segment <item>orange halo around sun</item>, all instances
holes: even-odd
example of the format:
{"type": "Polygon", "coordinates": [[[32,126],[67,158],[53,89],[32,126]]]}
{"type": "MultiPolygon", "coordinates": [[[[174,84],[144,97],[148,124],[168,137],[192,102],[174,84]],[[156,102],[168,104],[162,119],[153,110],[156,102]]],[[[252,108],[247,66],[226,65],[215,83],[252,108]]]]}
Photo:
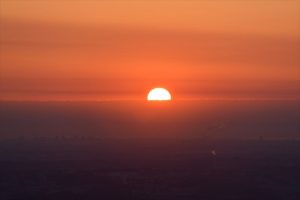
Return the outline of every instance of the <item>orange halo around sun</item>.
{"type": "Polygon", "coordinates": [[[167,90],[163,88],[156,88],[152,89],[148,94],[147,99],[149,101],[168,101],[172,99],[171,95],[168,90],[167,90]]]}

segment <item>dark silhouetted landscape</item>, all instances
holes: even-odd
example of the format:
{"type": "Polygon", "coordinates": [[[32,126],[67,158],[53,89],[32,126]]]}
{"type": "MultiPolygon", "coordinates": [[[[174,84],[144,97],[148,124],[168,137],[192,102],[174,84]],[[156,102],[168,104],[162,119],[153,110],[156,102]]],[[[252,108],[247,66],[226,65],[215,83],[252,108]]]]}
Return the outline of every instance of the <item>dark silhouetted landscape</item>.
{"type": "Polygon", "coordinates": [[[300,181],[299,103],[295,101],[175,101],[171,103],[127,102],[1,102],[0,128],[1,132],[0,149],[0,199],[54,199],[58,200],[75,199],[214,199],[300,199],[300,181]]]}

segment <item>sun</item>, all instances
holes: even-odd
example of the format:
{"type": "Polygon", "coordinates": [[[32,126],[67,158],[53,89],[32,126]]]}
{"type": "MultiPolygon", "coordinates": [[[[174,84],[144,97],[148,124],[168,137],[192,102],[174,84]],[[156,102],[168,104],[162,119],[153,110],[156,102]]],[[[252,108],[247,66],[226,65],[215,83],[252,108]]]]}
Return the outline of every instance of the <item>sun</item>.
{"type": "Polygon", "coordinates": [[[148,93],[147,100],[150,101],[168,101],[172,99],[170,92],[164,88],[154,88],[148,93]]]}

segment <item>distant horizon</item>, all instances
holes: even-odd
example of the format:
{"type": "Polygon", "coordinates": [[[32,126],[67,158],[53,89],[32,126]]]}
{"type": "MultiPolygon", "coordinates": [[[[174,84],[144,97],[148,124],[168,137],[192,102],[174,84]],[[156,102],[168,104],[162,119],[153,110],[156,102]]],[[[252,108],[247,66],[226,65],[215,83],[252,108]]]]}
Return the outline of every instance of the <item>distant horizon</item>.
{"type": "MultiPolygon", "coordinates": [[[[111,101],[112,102],[133,101],[148,102],[148,101],[145,97],[141,98],[135,97],[137,98],[128,97],[130,98],[122,97],[99,97],[95,96],[85,97],[58,97],[40,96],[42,97],[37,97],[21,98],[17,97],[13,98],[0,98],[0,102],[107,102],[111,101]]],[[[172,102],[187,101],[300,101],[300,98],[282,98],[254,97],[182,97],[180,98],[176,98],[172,99],[172,102]]],[[[166,104],[171,102],[162,102],[165,103],[166,104]]]]}

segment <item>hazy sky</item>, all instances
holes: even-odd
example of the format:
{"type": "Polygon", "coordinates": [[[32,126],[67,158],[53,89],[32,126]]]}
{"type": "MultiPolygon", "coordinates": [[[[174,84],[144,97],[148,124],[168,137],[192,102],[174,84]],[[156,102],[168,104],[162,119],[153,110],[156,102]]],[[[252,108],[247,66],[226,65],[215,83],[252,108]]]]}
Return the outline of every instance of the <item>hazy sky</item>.
{"type": "Polygon", "coordinates": [[[275,1],[271,0],[243,1],[227,1],[223,0],[207,1],[101,1],[33,1],[1,0],[0,48],[1,58],[1,99],[16,98],[21,99],[42,97],[55,99],[63,96],[68,98],[87,97],[143,97],[151,87],[164,86],[170,89],[175,96],[222,97],[300,98],[300,0],[275,1]]]}

